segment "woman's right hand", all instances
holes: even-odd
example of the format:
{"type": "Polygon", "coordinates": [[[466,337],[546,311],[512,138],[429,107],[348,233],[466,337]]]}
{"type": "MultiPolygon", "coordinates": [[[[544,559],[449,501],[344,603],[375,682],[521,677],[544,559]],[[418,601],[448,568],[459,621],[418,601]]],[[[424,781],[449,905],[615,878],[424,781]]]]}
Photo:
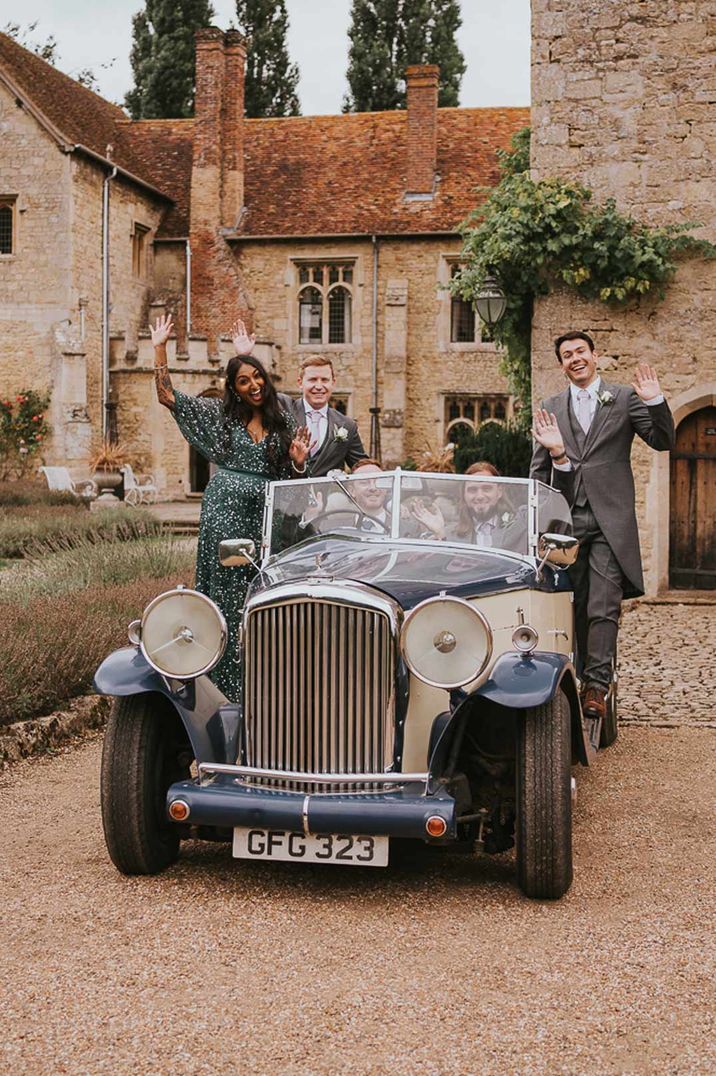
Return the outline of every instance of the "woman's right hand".
{"type": "Polygon", "coordinates": [[[173,323],[171,315],[164,315],[156,320],[155,325],[150,327],[152,343],[155,348],[165,345],[173,330],[173,323]]]}

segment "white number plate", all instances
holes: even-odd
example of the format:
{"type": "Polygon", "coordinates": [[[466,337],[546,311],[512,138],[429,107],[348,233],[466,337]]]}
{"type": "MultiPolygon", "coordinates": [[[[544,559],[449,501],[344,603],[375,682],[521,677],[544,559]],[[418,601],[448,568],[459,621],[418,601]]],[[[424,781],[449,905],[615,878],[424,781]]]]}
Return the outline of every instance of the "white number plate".
{"type": "Polygon", "coordinates": [[[306,835],[302,833],[279,830],[269,830],[245,827],[235,827],[233,842],[233,856],[237,858],[282,860],[295,862],[328,863],[349,866],[384,866],[388,865],[389,840],[388,836],[328,835],[306,835]]]}

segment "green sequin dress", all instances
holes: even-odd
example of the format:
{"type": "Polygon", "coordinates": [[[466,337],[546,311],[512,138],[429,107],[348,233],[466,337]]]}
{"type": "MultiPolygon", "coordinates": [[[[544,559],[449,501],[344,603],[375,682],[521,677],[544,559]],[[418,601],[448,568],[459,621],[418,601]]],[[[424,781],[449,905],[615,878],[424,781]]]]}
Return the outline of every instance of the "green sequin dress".
{"type": "Polygon", "coordinates": [[[278,468],[271,458],[280,459],[280,442],[275,433],[258,443],[254,442],[244,425],[239,422],[225,424],[222,401],[216,398],[192,397],[174,389],[175,403],[173,413],[182,434],[191,445],[218,468],[205,489],[201,508],[196,575],[196,588],[216,602],[226,618],[229,636],[225,654],[210,676],[228,700],[236,702],[240,698],[241,672],[237,656],[237,633],[239,617],[254,570],[251,566],[227,568],[220,565],[218,557],[219,541],[228,538],[249,538],[254,540],[258,554],[261,542],[264,507],[268,481],[291,476],[289,460],[284,456],[278,468]]]}

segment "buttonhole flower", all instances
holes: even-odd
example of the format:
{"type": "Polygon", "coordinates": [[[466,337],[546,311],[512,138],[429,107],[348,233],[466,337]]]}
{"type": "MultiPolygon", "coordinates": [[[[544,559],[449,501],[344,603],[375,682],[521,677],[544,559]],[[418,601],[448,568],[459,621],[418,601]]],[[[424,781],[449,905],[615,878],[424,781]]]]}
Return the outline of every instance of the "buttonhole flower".
{"type": "Polygon", "coordinates": [[[608,405],[613,401],[614,397],[612,393],[607,390],[605,390],[597,393],[597,399],[600,406],[608,405]]]}
{"type": "Polygon", "coordinates": [[[339,427],[335,431],[334,438],[336,441],[345,442],[348,438],[348,430],[344,427],[339,427]]]}

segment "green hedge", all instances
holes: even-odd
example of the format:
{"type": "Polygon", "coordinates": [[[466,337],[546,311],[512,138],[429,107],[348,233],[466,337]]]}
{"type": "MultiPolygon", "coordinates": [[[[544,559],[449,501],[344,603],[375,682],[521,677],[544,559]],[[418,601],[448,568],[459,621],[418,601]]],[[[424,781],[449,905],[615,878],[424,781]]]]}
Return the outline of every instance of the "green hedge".
{"type": "Polygon", "coordinates": [[[459,440],[455,452],[455,464],[457,473],[464,473],[473,462],[486,461],[492,463],[503,477],[528,477],[532,451],[532,442],[530,434],[513,424],[504,424],[493,421],[483,422],[476,432],[459,440]]]}

